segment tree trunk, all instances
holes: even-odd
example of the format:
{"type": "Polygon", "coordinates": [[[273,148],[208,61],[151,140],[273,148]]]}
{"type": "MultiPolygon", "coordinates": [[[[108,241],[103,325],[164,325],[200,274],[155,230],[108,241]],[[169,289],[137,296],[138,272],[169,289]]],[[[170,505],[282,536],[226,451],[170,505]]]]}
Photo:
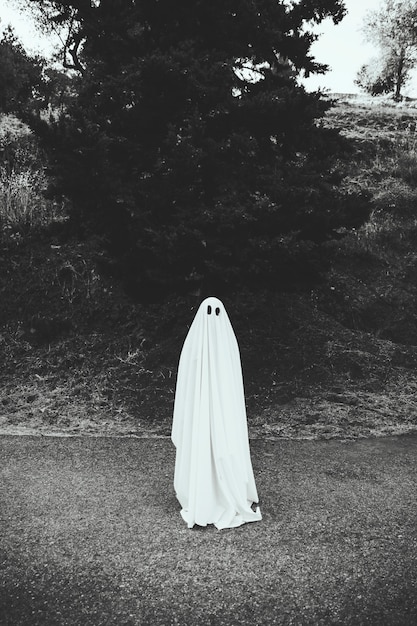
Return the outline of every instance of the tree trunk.
{"type": "Polygon", "coordinates": [[[403,76],[405,56],[403,51],[401,51],[397,66],[396,79],[394,99],[397,102],[402,101],[401,90],[404,80],[403,76]]]}

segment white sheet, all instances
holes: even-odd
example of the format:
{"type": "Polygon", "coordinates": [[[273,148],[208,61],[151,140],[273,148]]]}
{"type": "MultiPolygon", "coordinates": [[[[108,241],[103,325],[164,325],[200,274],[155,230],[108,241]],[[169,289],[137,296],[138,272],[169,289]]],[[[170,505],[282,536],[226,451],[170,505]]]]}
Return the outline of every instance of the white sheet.
{"type": "Polygon", "coordinates": [[[174,484],[177,497],[182,507],[181,514],[188,526],[213,524],[219,529],[236,527],[246,522],[262,520],[260,509],[252,510],[251,505],[259,502],[254,478],[250,455],[241,364],[238,345],[229,318],[221,301],[211,296],[202,302],[187,335],[180,357],[177,380],[172,431],[172,440],[176,448],[176,458],[174,484]]]}

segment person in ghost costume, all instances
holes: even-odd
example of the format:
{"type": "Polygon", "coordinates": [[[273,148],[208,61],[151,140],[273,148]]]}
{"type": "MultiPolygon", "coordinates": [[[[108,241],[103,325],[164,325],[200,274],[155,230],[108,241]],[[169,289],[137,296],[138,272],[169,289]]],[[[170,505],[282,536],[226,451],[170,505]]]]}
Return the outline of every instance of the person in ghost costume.
{"type": "Polygon", "coordinates": [[[247,522],[260,521],[262,517],[258,505],[255,510],[251,507],[259,502],[254,478],[250,455],[240,355],[238,345],[229,318],[221,301],[211,296],[201,303],[184,343],[179,360],[172,429],[172,441],[176,448],[174,486],[177,497],[182,507],[181,514],[188,526],[213,524],[219,529],[236,527],[247,522]]]}

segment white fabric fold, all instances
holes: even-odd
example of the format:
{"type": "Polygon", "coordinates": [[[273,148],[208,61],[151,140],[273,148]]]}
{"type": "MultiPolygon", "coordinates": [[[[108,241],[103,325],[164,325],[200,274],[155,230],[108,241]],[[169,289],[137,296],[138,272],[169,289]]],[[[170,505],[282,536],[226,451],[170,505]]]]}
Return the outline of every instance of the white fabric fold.
{"type": "Polygon", "coordinates": [[[251,463],[240,356],[237,341],[224,306],[218,298],[210,297],[202,302],[187,335],[180,357],[177,378],[172,431],[172,440],[176,448],[174,487],[182,509],[181,514],[188,526],[213,524],[219,529],[236,527],[247,522],[262,520],[259,507],[253,512],[251,505],[259,501],[251,463]]]}

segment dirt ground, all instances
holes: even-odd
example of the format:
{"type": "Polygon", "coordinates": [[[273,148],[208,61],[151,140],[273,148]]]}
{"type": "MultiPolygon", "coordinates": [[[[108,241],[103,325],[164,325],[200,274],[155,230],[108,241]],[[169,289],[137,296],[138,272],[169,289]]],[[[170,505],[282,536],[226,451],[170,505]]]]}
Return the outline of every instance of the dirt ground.
{"type": "Polygon", "coordinates": [[[6,626],[106,626],[168,625],[231,626],[237,624],[256,626],[289,625],[412,626],[417,620],[417,502],[416,497],[417,437],[409,436],[347,441],[279,441],[251,440],[254,471],[261,500],[263,521],[220,532],[212,527],[188,529],[181,518],[173,489],[174,448],[168,439],[122,439],[94,437],[57,438],[1,436],[0,443],[2,461],[0,487],[2,536],[0,622],[6,626]]]}

